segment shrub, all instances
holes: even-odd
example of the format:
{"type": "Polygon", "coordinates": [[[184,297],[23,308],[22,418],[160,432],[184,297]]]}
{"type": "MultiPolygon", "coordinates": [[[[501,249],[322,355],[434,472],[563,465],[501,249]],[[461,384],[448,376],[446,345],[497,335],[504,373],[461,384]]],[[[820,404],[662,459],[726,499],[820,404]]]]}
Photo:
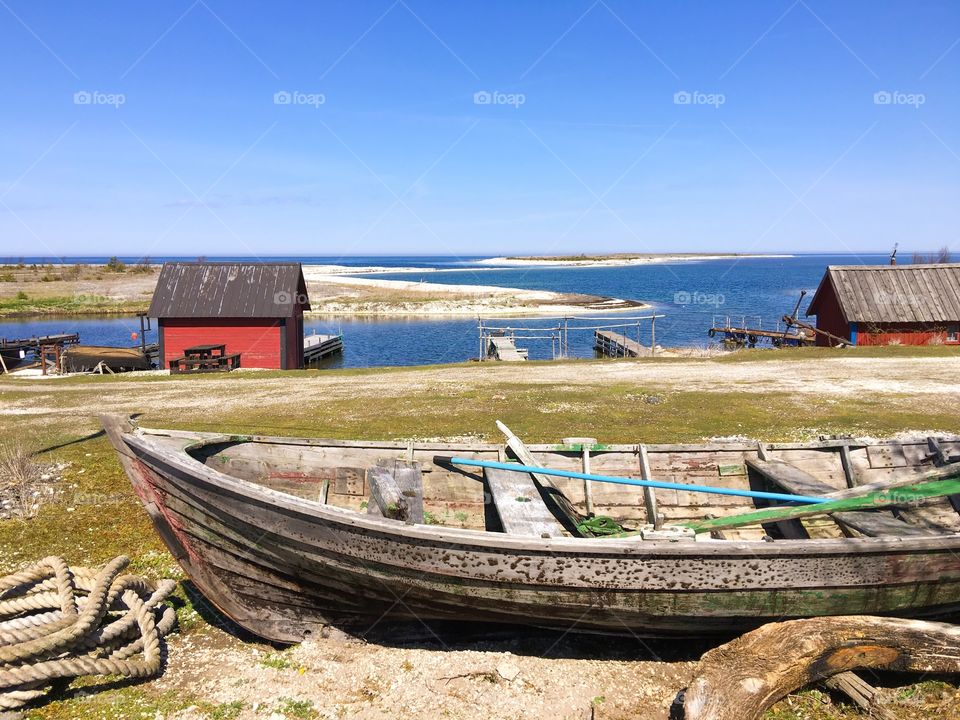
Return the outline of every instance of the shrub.
{"type": "Polygon", "coordinates": [[[0,282],[15,282],[16,280],[14,274],[10,272],[0,274],[0,282]]]}
{"type": "Polygon", "coordinates": [[[37,508],[44,497],[41,491],[41,469],[19,439],[7,439],[0,442],[0,496],[11,501],[13,513],[24,518],[29,518],[36,514],[37,508]]]}
{"type": "Polygon", "coordinates": [[[17,301],[18,300],[23,301],[28,299],[28,295],[23,291],[19,291],[16,296],[17,301]]]}
{"type": "Polygon", "coordinates": [[[132,268],[132,272],[139,274],[152,274],[154,270],[149,257],[144,257],[132,268]]]}
{"type": "Polygon", "coordinates": [[[106,264],[105,269],[110,272],[114,272],[121,273],[126,271],[126,264],[119,260],[117,256],[112,256],[106,264]]]}

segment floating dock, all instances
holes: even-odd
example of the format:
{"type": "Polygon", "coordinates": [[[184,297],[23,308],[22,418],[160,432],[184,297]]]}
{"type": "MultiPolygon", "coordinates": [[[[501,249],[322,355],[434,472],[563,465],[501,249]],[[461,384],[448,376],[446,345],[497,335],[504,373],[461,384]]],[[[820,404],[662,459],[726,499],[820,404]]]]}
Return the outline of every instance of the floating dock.
{"type": "Polygon", "coordinates": [[[513,337],[505,336],[490,336],[487,350],[487,359],[510,362],[523,361],[528,360],[528,353],[527,349],[517,348],[513,337]]]}
{"type": "Polygon", "coordinates": [[[313,335],[305,336],[303,341],[304,347],[304,363],[308,365],[343,351],[343,335],[325,335],[313,333],[313,335]]]}
{"type": "Polygon", "coordinates": [[[595,342],[594,349],[608,357],[648,357],[653,355],[651,348],[641,345],[635,340],[629,338],[623,334],[607,330],[596,330],[594,334],[595,342]]]}

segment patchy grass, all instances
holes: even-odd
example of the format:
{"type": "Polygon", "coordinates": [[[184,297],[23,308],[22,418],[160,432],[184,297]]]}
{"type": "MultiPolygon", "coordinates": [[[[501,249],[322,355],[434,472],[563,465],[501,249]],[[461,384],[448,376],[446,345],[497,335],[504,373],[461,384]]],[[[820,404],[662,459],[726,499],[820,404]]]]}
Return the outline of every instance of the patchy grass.
{"type": "Polygon", "coordinates": [[[45,316],[50,315],[76,315],[133,314],[146,311],[149,305],[149,298],[122,300],[96,295],[58,296],[35,297],[23,292],[24,297],[15,296],[0,299],[0,317],[11,317],[35,315],[45,316]]]}
{"type": "Polygon", "coordinates": [[[715,360],[719,362],[743,362],[785,360],[803,361],[813,359],[827,359],[848,357],[865,358],[919,358],[956,357],[960,356],[960,345],[933,345],[919,346],[897,345],[895,346],[865,346],[846,348],[832,348],[826,347],[744,349],[716,356],[715,360]]]}
{"type": "Polygon", "coordinates": [[[277,707],[277,712],[289,718],[309,719],[318,717],[320,713],[314,708],[312,700],[299,700],[291,698],[282,698],[277,707]]]}

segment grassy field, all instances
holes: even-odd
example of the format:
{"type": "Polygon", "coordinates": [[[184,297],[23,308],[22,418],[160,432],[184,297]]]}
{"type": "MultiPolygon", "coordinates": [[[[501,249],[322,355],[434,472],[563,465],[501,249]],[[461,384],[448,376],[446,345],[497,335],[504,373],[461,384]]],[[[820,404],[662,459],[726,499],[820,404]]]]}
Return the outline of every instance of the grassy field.
{"type": "MultiPolygon", "coordinates": [[[[960,354],[949,348],[897,349],[847,352],[808,350],[739,354],[719,359],[530,363],[520,367],[476,363],[428,368],[289,372],[240,372],[221,377],[118,376],[31,380],[0,377],[0,436],[25,439],[42,463],[69,463],[60,482],[64,492],[56,502],[41,507],[35,519],[0,521],[0,571],[8,572],[50,554],[64,555],[72,564],[99,565],[120,553],[131,556],[134,570],[155,577],[182,576],[151,528],[96,420],[98,412],[142,413],[141,425],[218,431],[353,438],[415,439],[461,437],[497,440],[493,419],[500,419],[530,442],[546,442],[572,435],[590,435],[606,442],[683,442],[732,435],[771,440],[809,439],[821,434],[848,433],[880,437],[911,429],[960,432],[959,396],[942,392],[960,368],[960,354]],[[788,380],[803,388],[806,377],[821,378],[834,392],[786,390],[788,380]],[[860,392],[858,383],[868,374],[880,389],[871,393],[860,392]],[[937,384],[918,395],[919,382],[937,384]]],[[[169,714],[194,706],[185,717],[258,717],[249,703],[207,702],[184,687],[176,689],[155,682],[119,687],[81,698],[75,689],[60,690],[59,699],[30,712],[30,718],[68,718],[95,713],[103,717],[169,714]]],[[[956,685],[938,682],[892,688],[889,693],[905,717],[938,718],[960,701],[956,685]]],[[[200,619],[195,608],[181,591],[181,638],[176,641],[204,647],[225,644],[237,652],[248,646],[200,619]]],[[[770,718],[854,718],[852,712],[812,690],[779,704],[770,718]]],[[[282,716],[298,716],[288,708],[282,716]]]]}
{"type": "Polygon", "coordinates": [[[107,265],[76,264],[67,266],[41,265],[0,265],[0,317],[47,315],[111,314],[131,314],[147,311],[158,267],[145,263],[128,266],[118,262],[107,265]]]}

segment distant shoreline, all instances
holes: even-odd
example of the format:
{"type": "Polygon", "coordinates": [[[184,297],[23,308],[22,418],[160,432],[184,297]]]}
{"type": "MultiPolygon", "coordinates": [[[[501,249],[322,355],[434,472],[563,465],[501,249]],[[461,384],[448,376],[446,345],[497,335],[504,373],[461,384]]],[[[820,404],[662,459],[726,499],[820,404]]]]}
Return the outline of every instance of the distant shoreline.
{"type": "Polygon", "coordinates": [[[795,256],[790,254],[767,254],[733,253],[706,254],[688,253],[663,254],[652,253],[648,254],[619,254],[588,256],[583,255],[561,256],[510,256],[490,258],[476,261],[480,265],[513,266],[576,267],[607,267],[688,262],[742,258],[790,258],[795,256]]]}
{"type": "MultiPolygon", "coordinates": [[[[312,306],[307,316],[444,316],[527,315],[550,316],[651,310],[650,304],[637,301],[578,293],[535,290],[489,285],[451,284],[374,277],[386,273],[436,272],[432,269],[304,264],[302,268],[312,306]]],[[[0,267],[0,319],[17,320],[58,316],[128,316],[147,311],[158,278],[159,264],[111,269],[106,266],[78,265],[14,266],[0,267]]]]}

